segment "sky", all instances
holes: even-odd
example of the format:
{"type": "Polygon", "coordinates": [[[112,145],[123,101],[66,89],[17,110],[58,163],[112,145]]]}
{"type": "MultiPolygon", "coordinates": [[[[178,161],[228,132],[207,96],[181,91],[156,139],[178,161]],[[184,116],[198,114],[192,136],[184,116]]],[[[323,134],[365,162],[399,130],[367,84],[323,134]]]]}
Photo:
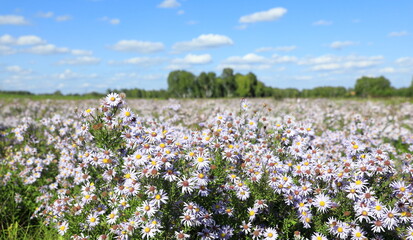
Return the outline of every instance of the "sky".
{"type": "Polygon", "coordinates": [[[187,70],[197,75],[202,72],[215,72],[219,76],[224,68],[230,67],[237,73],[254,72],[259,80],[272,87],[305,89],[320,86],[337,86],[352,87],[360,76],[385,76],[395,88],[410,86],[413,74],[413,1],[409,0],[346,0],[301,0],[291,1],[283,0],[112,0],[0,0],[0,90],[22,90],[37,93],[52,93],[58,90],[65,94],[70,93],[104,92],[108,89],[135,88],[148,89],[166,89],[168,73],[175,70],[187,70]]]}

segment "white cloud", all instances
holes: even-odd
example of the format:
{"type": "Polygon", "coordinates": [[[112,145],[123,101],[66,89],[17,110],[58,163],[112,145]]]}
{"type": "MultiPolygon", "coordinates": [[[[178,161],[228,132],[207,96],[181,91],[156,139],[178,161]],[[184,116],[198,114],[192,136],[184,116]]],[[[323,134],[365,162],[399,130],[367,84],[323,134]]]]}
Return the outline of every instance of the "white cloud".
{"type": "Polygon", "coordinates": [[[8,46],[0,45],[0,55],[8,55],[15,54],[16,52],[16,50],[8,46]]]}
{"type": "Polygon", "coordinates": [[[84,79],[97,78],[98,76],[99,75],[95,73],[89,74],[83,74],[75,72],[74,73],[71,69],[67,69],[62,72],[63,73],[53,74],[52,77],[55,78],[56,78],[60,80],[67,80],[80,79],[84,79]]]}
{"type": "Polygon", "coordinates": [[[192,20],[188,21],[185,23],[188,25],[194,25],[198,24],[198,21],[192,20]]]}
{"type": "Polygon", "coordinates": [[[102,18],[99,20],[107,22],[113,25],[115,25],[120,24],[120,20],[116,18],[112,18],[112,19],[106,16],[102,18]]]}
{"type": "Polygon", "coordinates": [[[382,60],[385,58],[382,56],[359,56],[355,55],[343,56],[328,55],[324,55],[319,57],[303,59],[297,62],[300,65],[313,65],[309,70],[316,71],[334,71],[338,70],[342,71],[349,70],[354,70],[366,68],[376,66],[382,63],[382,60]]]}
{"type": "Polygon", "coordinates": [[[47,44],[43,45],[40,45],[32,47],[24,51],[26,52],[34,54],[45,55],[60,54],[69,52],[69,49],[67,48],[56,47],[55,45],[51,44],[47,44]]]}
{"type": "Polygon", "coordinates": [[[319,21],[313,22],[313,25],[318,26],[326,26],[331,25],[334,23],[331,21],[321,20],[317,20],[319,21]]]}
{"type": "Polygon", "coordinates": [[[79,57],[72,59],[64,59],[57,62],[56,64],[63,65],[94,65],[99,64],[101,60],[99,58],[87,56],[81,56],[83,57],[79,57]]]}
{"type": "Polygon", "coordinates": [[[44,18],[50,18],[54,16],[54,13],[50,11],[48,12],[39,12],[37,15],[37,17],[44,18]]]}
{"type": "Polygon", "coordinates": [[[228,37],[223,35],[213,34],[203,34],[198,37],[186,42],[179,42],[173,45],[172,49],[176,52],[190,51],[195,50],[199,50],[211,48],[214,48],[227,45],[232,45],[233,43],[232,39],[228,37]]]}
{"type": "Polygon", "coordinates": [[[164,44],[160,42],[152,42],[133,40],[121,40],[110,48],[114,49],[112,50],[118,51],[129,52],[150,53],[158,52],[164,50],[164,44]]]}
{"type": "Polygon", "coordinates": [[[287,9],[280,7],[276,8],[273,8],[266,11],[257,12],[249,15],[242,16],[239,20],[240,23],[251,23],[265,21],[274,21],[280,18],[285,14],[287,13],[287,9]]]}
{"type": "Polygon", "coordinates": [[[239,56],[233,56],[229,57],[224,61],[225,63],[240,64],[246,64],[244,63],[252,64],[269,62],[269,59],[266,58],[262,56],[257,55],[253,53],[249,53],[241,57],[239,56]]]}
{"type": "Polygon", "coordinates": [[[135,58],[131,58],[120,61],[108,61],[108,64],[113,65],[129,64],[146,66],[150,66],[160,64],[167,60],[165,58],[155,57],[157,58],[143,57],[133,57],[135,58]]]}
{"type": "Polygon", "coordinates": [[[272,62],[277,63],[291,63],[296,62],[298,61],[297,57],[293,56],[281,56],[274,54],[272,57],[272,62]]]}
{"type": "Polygon", "coordinates": [[[295,50],[298,47],[294,46],[282,46],[278,47],[264,47],[256,49],[255,52],[268,52],[272,51],[287,52],[295,50]]]}
{"type": "Polygon", "coordinates": [[[398,37],[405,36],[409,34],[407,31],[401,31],[397,32],[392,32],[387,35],[390,37],[398,37]]]}
{"type": "Polygon", "coordinates": [[[195,64],[206,64],[211,62],[212,60],[212,58],[210,54],[194,55],[196,54],[188,54],[182,59],[177,59],[173,60],[174,63],[178,63],[195,64]]]}
{"type": "Polygon", "coordinates": [[[14,44],[16,40],[10,35],[6,34],[2,36],[0,36],[0,44],[14,44]]]}
{"type": "Polygon", "coordinates": [[[46,41],[37,36],[33,35],[27,35],[18,37],[17,39],[10,35],[6,34],[2,36],[0,36],[0,44],[4,44],[23,45],[33,45],[42,44],[46,42],[46,41]]]}
{"type": "Polygon", "coordinates": [[[223,64],[219,64],[217,67],[218,70],[221,70],[225,68],[231,68],[237,71],[247,71],[258,70],[262,70],[271,69],[272,67],[272,65],[268,64],[258,64],[260,65],[254,64],[236,64],[226,63],[221,63],[223,64]]]}
{"type": "Polygon", "coordinates": [[[115,25],[119,24],[120,22],[120,20],[118,19],[111,19],[109,22],[110,24],[115,25]]]}
{"type": "Polygon", "coordinates": [[[73,18],[69,15],[61,15],[63,16],[58,16],[56,17],[56,21],[60,22],[67,21],[71,20],[73,18]]]}
{"type": "Polygon", "coordinates": [[[332,42],[329,46],[334,49],[341,49],[345,47],[357,45],[358,44],[357,42],[347,41],[334,41],[336,42],[332,42]]]}
{"type": "Polygon", "coordinates": [[[17,65],[13,65],[11,66],[4,67],[6,68],[4,69],[8,72],[18,74],[28,74],[32,72],[32,71],[28,69],[24,69],[21,67],[17,65]]]}
{"type": "Polygon", "coordinates": [[[74,49],[75,50],[71,50],[71,54],[76,55],[92,55],[93,53],[93,52],[88,50],[74,49]]]}
{"type": "Polygon", "coordinates": [[[383,73],[393,73],[397,71],[392,67],[386,67],[378,70],[380,71],[378,72],[383,73]]]}
{"type": "Polygon", "coordinates": [[[212,58],[210,54],[204,54],[198,55],[192,54],[188,54],[183,58],[177,58],[172,60],[170,65],[167,66],[168,69],[180,69],[189,68],[193,65],[198,65],[207,64],[211,62],[212,60],[212,58]]]}
{"type": "Polygon", "coordinates": [[[30,23],[22,16],[14,15],[13,15],[0,15],[0,25],[25,25],[30,23]]]}
{"type": "Polygon", "coordinates": [[[396,61],[397,64],[404,66],[413,66],[413,57],[400,57],[402,58],[398,58],[396,61]]]}
{"type": "Polygon", "coordinates": [[[37,36],[32,35],[28,35],[26,36],[22,36],[17,39],[16,44],[19,45],[33,45],[42,44],[46,42],[46,41],[37,36]]]}
{"type": "Polygon", "coordinates": [[[178,1],[174,0],[165,0],[157,6],[160,8],[175,8],[180,6],[181,5],[178,1]]]}

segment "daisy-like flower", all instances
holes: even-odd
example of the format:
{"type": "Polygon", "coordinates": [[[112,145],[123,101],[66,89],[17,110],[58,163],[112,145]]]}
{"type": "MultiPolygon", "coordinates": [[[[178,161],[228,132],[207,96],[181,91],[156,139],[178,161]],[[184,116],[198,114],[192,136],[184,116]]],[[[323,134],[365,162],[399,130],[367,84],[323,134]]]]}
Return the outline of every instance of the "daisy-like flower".
{"type": "Polygon", "coordinates": [[[57,225],[58,231],[59,234],[63,236],[67,231],[69,229],[68,224],[68,222],[64,221],[66,222],[63,222],[57,225]]]}
{"type": "Polygon", "coordinates": [[[142,237],[145,238],[149,239],[154,237],[159,231],[160,230],[156,228],[150,223],[145,224],[142,228],[141,233],[142,233],[142,237]]]}
{"type": "Polygon", "coordinates": [[[311,240],[328,240],[327,237],[320,233],[317,232],[315,233],[311,236],[311,240]]]}
{"type": "Polygon", "coordinates": [[[382,213],[383,219],[383,226],[388,229],[391,230],[392,230],[398,225],[399,221],[398,217],[399,215],[399,213],[395,211],[396,210],[389,208],[387,208],[383,210],[383,215],[382,213]]]}
{"type": "Polygon", "coordinates": [[[89,226],[93,228],[94,227],[98,225],[100,221],[98,215],[95,213],[90,214],[87,218],[87,222],[89,226]]]}
{"type": "Polygon", "coordinates": [[[193,226],[194,224],[195,226],[195,220],[196,220],[195,216],[192,212],[188,211],[187,211],[182,215],[180,216],[181,222],[184,226],[189,227],[193,226]]]}
{"type": "Polygon", "coordinates": [[[140,207],[138,207],[138,211],[139,211],[143,213],[147,214],[148,217],[152,217],[157,211],[158,210],[154,203],[148,201],[144,201],[140,207]]]}
{"type": "Polygon", "coordinates": [[[190,236],[190,235],[185,233],[185,232],[181,230],[182,231],[177,232],[179,231],[175,231],[175,238],[178,240],[184,240],[189,238],[190,236]]]}
{"type": "Polygon", "coordinates": [[[162,189],[158,192],[157,192],[153,195],[153,199],[152,200],[155,204],[156,206],[160,207],[161,203],[163,203],[163,204],[167,202],[168,198],[167,194],[165,193],[163,189],[162,189]]]}
{"type": "Polygon", "coordinates": [[[107,223],[110,224],[114,224],[118,218],[119,217],[118,213],[118,209],[115,209],[115,210],[110,213],[110,214],[106,216],[107,220],[107,223]]]}
{"type": "Polygon", "coordinates": [[[266,229],[263,233],[264,239],[267,240],[274,240],[278,238],[278,234],[276,230],[273,228],[270,227],[266,229]]]}
{"type": "Polygon", "coordinates": [[[314,199],[313,204],[316,208],[317,206],[318,211],[322,212],[323,213],[327,211],[327,209],[331,207],[332,203],[329,197],[323,194],[320,194],[314,199]]]}
{"type": "Polygon", "coordinates": [[[359,226],[356,226],[355,228],[351,230],[351,240],[357,240],[366,239],[365,233],[366,234],[359,226]]]}
{"type": "Polygon", "coordinates": [[[107,95],[105,99],[105,103],[110,106],[112,107],[116,107],[117,106],[121,103],[122,99],[120,98],[119,94],[115,93],[111,93],[107,95]]]}
{"type": "Polygon", "coordinates": [[[124,122],[128,122],[133,120],[135,117],[134,113],[132,112],[130,108],[122,108],[121,113],[120,111],[120,116],[123,120],[124,122]]]}
{"type": "Polygon", "coordinates": [[[249,220],[250,222],[254,220],[256,217],[258,211],[259,210],[255,208],[251,208],[251,207],[247,209],[249,217],[249,220]]]}
{"type": "Polygon", "coordinates": [[[193,178],[189,178],[187,179],[183,179],[177,182],[178,186],[182,188],[182,193],[192,193],[192,192],[194,189],[195,183],[195,179],[193,178]]]}

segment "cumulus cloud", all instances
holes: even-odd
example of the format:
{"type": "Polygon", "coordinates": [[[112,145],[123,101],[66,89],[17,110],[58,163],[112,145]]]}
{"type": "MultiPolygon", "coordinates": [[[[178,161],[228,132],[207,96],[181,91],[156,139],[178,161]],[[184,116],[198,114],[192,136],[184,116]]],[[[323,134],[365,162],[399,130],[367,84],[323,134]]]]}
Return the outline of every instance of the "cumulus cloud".
{"type": "Polygon", "coordinates": [[[26,25],[30,23],[23,17],[24,16],[13,15],[0,15],[0,25],[26,25]]]}
{"type": "Polygon", "coordinates": [[[7,66],[6,65],[5,70],[8,72],[16,74],[28,74],[32,72],[32,70],[26,69],[23,68],[17,65],[10,65],[12,66],[7,66]]]}
{"type": "Polygon", "coordinates": [[[384,57],[379,55],[380,56],[356,56],[358,55],[341,56],[329,55],[319,56],[320,57],[301,59],[303,60],[298,61],[298,64],[303,65],[313,65],[309,70],[316,71],[334,71],[341,70],[339,71],[350,70],[354,70],[367,68],[375,66],[381,64],[384,57]]]}
{"type": "Polygon", "coordinates": [[[25,50],[25,52],[34,54],[43,55],[61,54],[65,53],[69,53],[71,51],[67,48],[63,47],[58,47],[52,44],[44,44],[46,45],[41,45],[35,46],[25,50]]]}
{"type": "Polygon", "coordinates": [[[74,73],[71,69],[67,69],[62,72],[63,73],[53,74],[52,77],[55,78],[56,78],[60,80],[65,80],[82,79],[87,79],[96,78],[99,76],[95,73],[89,74],[83,74],[75,72],[74,73]]]}
{"type": "Polygon", "coordinates": [[[280,67],[276,68],[276,65],[281,64],[286,64],[296,62],[299,60],[294,56],[282,56],[275,54],[270,57],[266,57],[258,55],[254,53],[250,53],[243,56],[233,56],[229,57],[222,62],[218,67],[218,69],[226,67],[232,68],[238,70],[256,70],[273,69],[279,71],[285,70],[285,67],[280,67]]]}
{"type": "Polygon", "coordinates": [[[39,37],[37,36],[32,35],[28,35],[26,36],[22,36],[17,39],[16,44],[19,45],[34,45],[41,44],[45,43],[45,41],[39,37]]]}
{"type": "Polygon", "coordinates": [[[39,12],[37,15],[37,17],[44,18],[50,18],[54,16],[54,13],[50,11],[48,12],[39,12]]]}
{"type": "Polygon", "coordinates": [[[72,16],[68,15],[61,15],[63,16],[58,16],[56,17],[56,21],[60,22],[67,21],[71,20],[72,18],[72,16]]]}
{"type": "Polygon", "coordinates": [[[239,22],[242,23],[251,23],[265,21],[274,21],[280,18],[287,13],[287,9],[280,7],[276,7],[278,8],[273,8],[266,11],[256,12],[249,15],[247,15],[240,17],[239,22]]]}
{"type": "Polygon", "coordinates": [[[317,20],[319,21],[313,22],[313,25],[318,26],[328,26],[333,24],[333,22],[331,21],[321,20],[317,20]]]}
{"type": "Polygon", "coordinates": [[[206,64],[211,62],[212,60],[212,58],[210,54],[194,55],[196,54],[188,54],[182,59],[177,59],[173,60],[174,63],[178,63],[195,64],[206,64]]]}
{"type": "Polygon", "coordinates": [[[178,1],[174,0],[165,0],[157,6],[160,8],[175,8],[180,6],[181,5],[178,1]]]}
{"type": "Polygon", "coordinates": [[[255,52],[267,52],[274,51],[285,52],[289,52],[294,50],[298,47],[294,46],[281,46],[279,47],[264,47],[256,49],[255,52]]]}
{"type": "Polygon", "coordinates": [[[188,54],[183,58],[177,58],[172,60],[170,65],[168,65],[167,69],[177,69],[188,68],[192,66],[193,65],[198,65],[207,64],[211,62],[212,62],[212,58],[210,54],[204,54],[198,55],[192,54],[188,54]]]}
{"type": "Polygon", "coordinates": [[[398,37],[405,36],[409,34],[407,31],[401,31],[397,32],[392,32],[387,35],[390,37],[398,37]]]}
{"type": "Polygon", "coordinates": [[[8,46],[0,45],[0,55],[8,55],[15,54],[16,52],[16,50],[8,46]]]}
{"type": "Polygon", "coordinates": [[[190,41],[183,42],[179,42],[173,45],[172,48],[175,52],[180,52],[196,50],[200,50],[204,49],[213,48],[229,45],[231,45],[234,43],[231,38],[228,37],[223,35],[213,34],[203,34],[198,37],[193,39],[190,41]]]}
{"type": "Polygon", "coordinates": [[[400,57],[402,58],[398,58],[395,62],[400,65],[405,66],[413,66],[413,57],[400,57]]]}
{"type": "Polygon", "coordinates": [[[345,47],[357,45],[358,44],[357,42],[347,41],[334,41],[336,42],[332,42],[329,46],[334,49],[341,49],[345,47]]]}
{"type": "Polygon", "coordinates": [[[72,51],[71,49],[71,54],[76,55],[92,55],[93,53],[92,51],[86,50],[77,49],[73,49],[72,51]]]}
{"type": "Polygon", "coordinates": [[[61,65],[95,65],[100,63],[101,59],[95,57],[85,56],[81,56],[83,57],[79,57],[71,59],[64,59],[57,62],[56,63],[56,64],[61,65]]]}
{"type": "Polygon", "coordinates": [[[116,51],[130,52],[147,53],[151,53],[158,52],[164,50],[164,44],[160,42],[150,42],[146,41],[130,40],[121,40],[111,47],[111,48],[116,51]]]}
{"type": "Polygon", "coordinates": [[[113,25],[115,25],[120,24],[120,20],[116,18],[110,18],[106,16],[102,18],[99,20],[107,22],[113,25]]]}
{"type": "Polygon", "coordinates": [[[147,57],[133,57],[135,58],[131,58],[120,61],[113,61],[115,60],[108,61],[108,64],[113,65],[117,65],[128,64],[146,66],[150,66],[160,64],[166,61],[166,59],[164,58],[157,57],[153,58],[147,57]]]}
{"type": "Polygon", "coordinates": [[[27,35],[18,37],[17,39],[10,35],[6,34],[1,36],[0,37],[0,44],[4,44],[23,45],[33,45],[42,44],[46,42],[46,41],[37,36],[33,35],[27,35]]]}

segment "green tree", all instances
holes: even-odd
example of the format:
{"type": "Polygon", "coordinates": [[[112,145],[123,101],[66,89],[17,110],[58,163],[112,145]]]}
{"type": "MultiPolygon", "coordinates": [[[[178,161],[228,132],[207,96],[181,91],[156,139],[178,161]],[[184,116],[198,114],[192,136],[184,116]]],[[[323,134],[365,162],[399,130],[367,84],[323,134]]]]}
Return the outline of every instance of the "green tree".
{"type": "Polygon", "coordinates": [[[394,90],[391,86],[390,81],[384,77],[383,76],[377,77],[368,77],[364,76],[356,80],[355,89],[356,95],[362,97],[376,97],[391,96],[394,90]]]}

